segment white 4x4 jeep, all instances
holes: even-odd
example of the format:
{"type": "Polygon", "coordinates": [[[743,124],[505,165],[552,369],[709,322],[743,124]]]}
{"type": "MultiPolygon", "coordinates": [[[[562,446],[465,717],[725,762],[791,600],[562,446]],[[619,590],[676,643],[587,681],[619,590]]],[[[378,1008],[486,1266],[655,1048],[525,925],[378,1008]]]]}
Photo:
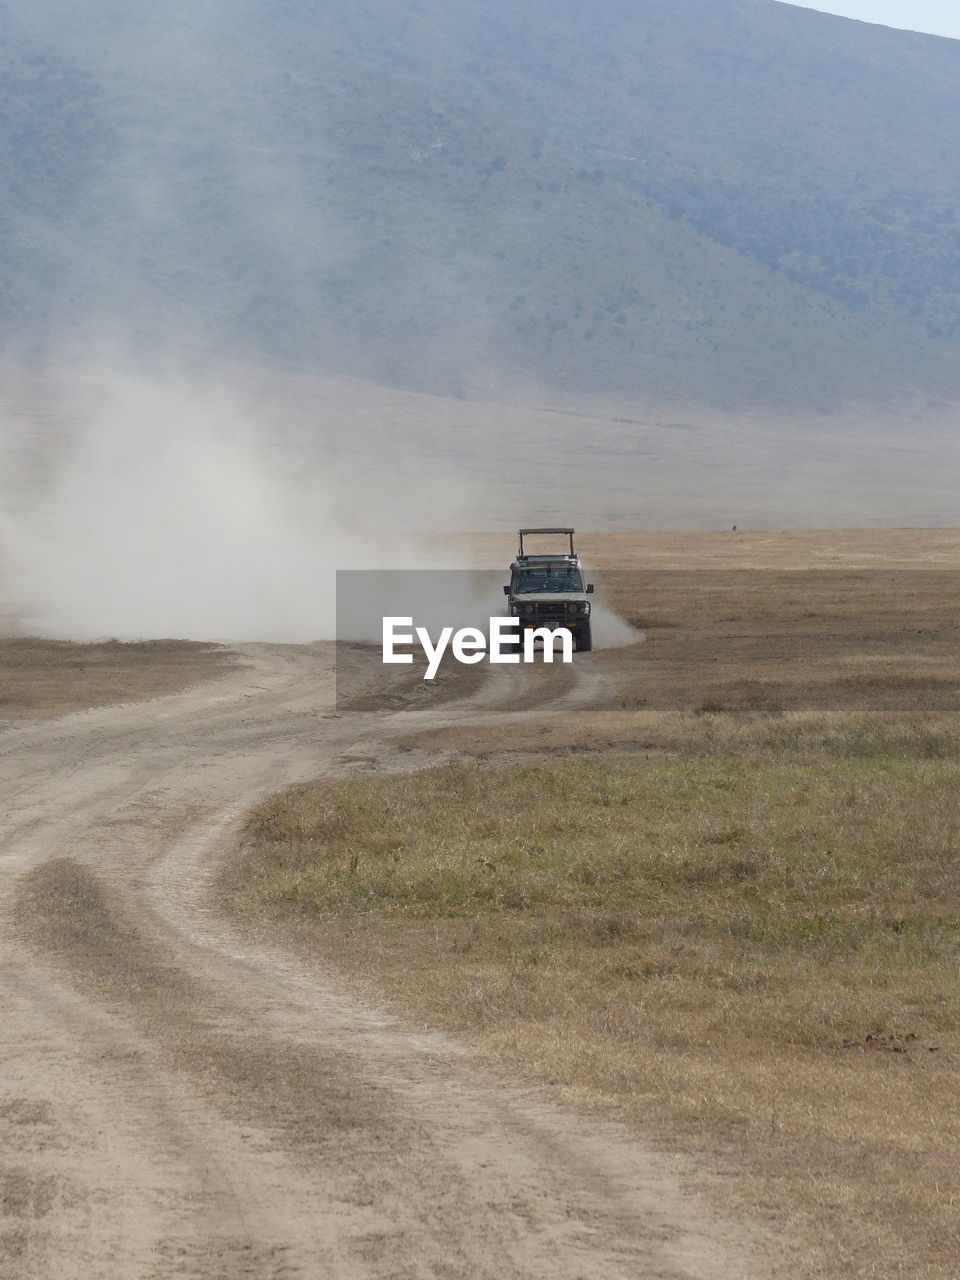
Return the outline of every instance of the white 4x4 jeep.
{"type": "Polygon", "coordinates": [[[503,589],[508,598],[510,615],[520,618],[521,645],[523,632],[531,627],[555,629],[566,627],[573,633],[576,651],[590,651],[592,647],[591,618],[591,604],[587,597],[594,592],[593,584],[585,585],[582,568],[574,546],[574,530],[570,528],[519,529],[519,551],[511,567],[511,581],[503,589]],[[544,535],[568,538],[569,552],[547,554],[529,554],[525,552],[524,539],[544,535]]]}

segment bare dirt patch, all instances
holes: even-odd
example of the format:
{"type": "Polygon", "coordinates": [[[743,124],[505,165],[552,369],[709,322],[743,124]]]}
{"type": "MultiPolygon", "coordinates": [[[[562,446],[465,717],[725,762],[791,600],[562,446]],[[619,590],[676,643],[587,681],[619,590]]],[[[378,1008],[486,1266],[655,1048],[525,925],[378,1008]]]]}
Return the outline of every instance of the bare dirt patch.
{"type": "Polygon", "coordinates": [[[236,664],[235,654],[219,645],[181,640],[162,640],[125,643],[114,640],[96,643],[82,643],[30,637],[0,639],[0,718],[53,717],[88,708],[178,692],[194,684],[226,673],[236,664]]]}

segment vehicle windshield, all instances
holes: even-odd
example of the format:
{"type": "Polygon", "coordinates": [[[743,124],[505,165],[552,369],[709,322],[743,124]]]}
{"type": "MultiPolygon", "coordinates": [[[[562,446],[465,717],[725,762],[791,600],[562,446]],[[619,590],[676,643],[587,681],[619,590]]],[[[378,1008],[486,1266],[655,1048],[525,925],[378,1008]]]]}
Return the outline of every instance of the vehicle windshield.
{"type": "Polygon", "coordinates": [[[542,593],[583,592],[583,578],[580,570],[563,566],[551,567],[547,566],[530,569],[519,570],[514,574],[512,588],[513,594],[542,593]]]}

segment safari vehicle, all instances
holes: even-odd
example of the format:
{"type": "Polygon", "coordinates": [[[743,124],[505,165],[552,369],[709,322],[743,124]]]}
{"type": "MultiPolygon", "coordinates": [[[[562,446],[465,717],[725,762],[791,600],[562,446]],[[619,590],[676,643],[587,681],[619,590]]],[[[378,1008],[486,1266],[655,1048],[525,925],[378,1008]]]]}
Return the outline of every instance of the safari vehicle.
{"type": "Polygon", "coordinates": [[[510,614],[519,618],[521,623],[521,644],[524,631],[530,628],[568,628],[573,634],[576,651],[592,650],[591,605],[587,597],[594,592],[594,584],[585,584],[579,558],[575,550],[573,528],[530,528],[519,530],[519,548],[516,560],[510,565],[511,581],[502,589],[508,598],[510,614]],[[529,554],[525,548],[525,540],[535,537],[563,538],[567,548],[547,554],[529,554]]]}

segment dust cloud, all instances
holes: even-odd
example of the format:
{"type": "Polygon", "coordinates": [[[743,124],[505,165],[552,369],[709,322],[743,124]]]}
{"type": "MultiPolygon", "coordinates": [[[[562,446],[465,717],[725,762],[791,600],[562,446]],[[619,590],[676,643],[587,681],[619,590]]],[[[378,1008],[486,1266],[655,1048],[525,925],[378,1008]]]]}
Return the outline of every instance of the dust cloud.
{"type": "MultiPolygon", "coordinates": [[[[414,537],[406,544],[394,534],[388,545],[355,514],[373,506],[381,477],[373,460],[363,476],[363,492],[320,458],[299,458],[263,420],[263,410],[246,405],[220,381],[114,373],[69,389],[74,401],[61,414],[72,426],[40,448],[31,475],[6,465],[0,483],[0,542],[6,612],[17,612],[20,630],[75,639],[159,637],[242,640],[309,641],[335,635],[335,568],[408,563],[419,555],[414,537]]],[[[4,422],[3,455],[9,459],[15,451],[10,422],[4,422]]]]}
{"type": "Polygon", "coordinates": [[[631,625],[602,602],[598,602],[592,609],[592,620],[593,642],[596,649],[622,648],[646,640],[644,632],[631,625]]]}
{"type": "MultiPolygon", "coordinates": [[[[43,49],[55,31],[63,54],[96,83],[139,89],[136,107],[103,91],[104,150],[81,166],[90,252],[59,262],[54,289],[20,319],[23,337],[4,339],[6,365],[32,368],[36,386],[17,403],[0,371],[0,620],[22,632],[75,639],[164,637],[305,642],[336,636],[335,570],[436,568],[436,545],[424,546],[423,530],[490,528],[527,519],[573,518],[571,495],[583,506],[583,475],[567,456],[543,474],[544,449],[557,450],[557,417],[478,408],[448,395],[495,394],[502,385],[496,312],[486,308],[488,260],[465,249],[426,271],[414,255],[388,291],[377,281],[359,335],[346,321],[332,278],[365,275],[371,243],[358,222],[352,188],[328,189],[325,164],[340,146],[340,106],[318,94],[308,111],[287,67],[299,68],[298,24],[262,10],[228,18],[211,0],[157,7],[135,0],[119,25],[109,5],[80,23],[64,0],[23,14],[23,47],[43,49]],[[421,297],[428,335],[405,332],[406,298],[421,297]],[[379,390],[424,381],[447,393],[385,397],[379,390]],[[477,288],[465,312],[454,307],[463,273],[477,288]],[[336,378],[352,388],[340,400],[336,378]]],[[[398,244],[420,241],[419,215],[393,200],[387,227],[398,244]]],[[[477,600],[430,601],[431,617],[462,626],[478,611],[477,600]]],[[[324,66],[322,40],[303,66],[305,84],[324,66]]],[[[478,609],[486,617],[503,606],[501,593],[478,609]]],[[[443,243],[456,233],[456,219],[437,233],[443,243]]]]}
{"type": "MultiPolygon", "coordinates": [[[[237,641],[313,642],[338,635],[336,570],[367,570],[362,621],[343,616],[338,634],[378,642],[381,614],[413,612],[428,627],[480,625],[503,612],[502,586],[513,549],[513,533],[505,534],[503,562],[479,574],[466,546],[445,544],[425,531],[454,526],[464,512],[492,506],[487,479],[433,453],[429,467],[398,421],[367,412],[361,422],[346,407],[307,396],[282,398],[286,380],[265,379],[244,369],[121,371],[101,369],[51,375],[0,414],[0,617],[13,631],[79,640],[161,638],[237,641]]],[[[638,633],[596,601],[595,647],[614,647],[635,642],[638,633]]]]}

